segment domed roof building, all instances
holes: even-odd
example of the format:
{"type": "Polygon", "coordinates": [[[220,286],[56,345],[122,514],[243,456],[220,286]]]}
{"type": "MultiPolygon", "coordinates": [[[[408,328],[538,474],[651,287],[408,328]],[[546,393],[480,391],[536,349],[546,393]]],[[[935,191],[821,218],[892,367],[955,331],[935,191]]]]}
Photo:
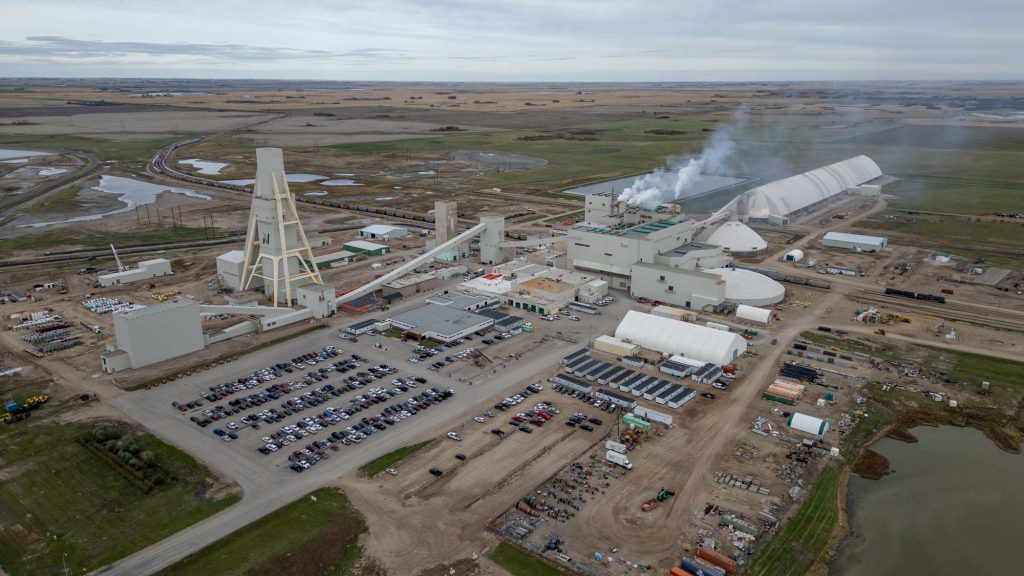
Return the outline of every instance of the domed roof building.
{"type": "Polygon", "coordinates": [[[717,275],[726,281],[725,299],[730,302],[752,306],[766,306],[775,304],[783,300],[785,296],[785,288],[779,283],[764,275],[744,269],[728,268],[703,270],[707,273],[717,275]]]}
{"type": "Polygon", "coordinates": [[[740,257],[761,255],[767,251],[768,244],[752,229],[744,223],[737,221],[727,221],[713,231],[707,239],[707,243],[723,247],[729,254],[740,257]]]}

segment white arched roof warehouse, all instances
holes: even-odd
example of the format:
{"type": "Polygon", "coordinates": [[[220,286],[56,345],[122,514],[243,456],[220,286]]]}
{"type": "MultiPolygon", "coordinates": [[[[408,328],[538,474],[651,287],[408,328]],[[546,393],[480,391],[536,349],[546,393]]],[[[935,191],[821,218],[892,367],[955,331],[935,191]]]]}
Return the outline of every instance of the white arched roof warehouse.
{"type": "Polygon", "coordinates": [[[752,229],[742,222],[734,221],[727,221],[720,226],[708,237],[707,242],[714,245],[721,246],[731,254],[742,255],[753,255],[765,252],[768,246],[766,241],[762,238],[752,229]]]}
{"type": "Polygon", "coordinates": [[[730,302],[752,306],[766,306],[778,303],[785,298],[785,288],[781,284],[766,276],[749,270],[734,268],[717,268],[702,271],[707,273],[717,275],[726,281],[725,299],[730,302]]]}
{"type": "Polygon", "coordinates": [[[877,164],[866,156],[862,155],[757,187],[745,193],[747,215],[753,218],[767,218],[771,216],[784,216],[879,177],[883,175],[877,164]]]}
{"type": "Polygon", "coordinates": [[[615,331],[615,338],[629,341],[644,348],[666,354],[678,354],[701,361],[723,365],[731,363],[746,350],[747,342],[738,334],[631,310],[625,316],[615,331]]]}

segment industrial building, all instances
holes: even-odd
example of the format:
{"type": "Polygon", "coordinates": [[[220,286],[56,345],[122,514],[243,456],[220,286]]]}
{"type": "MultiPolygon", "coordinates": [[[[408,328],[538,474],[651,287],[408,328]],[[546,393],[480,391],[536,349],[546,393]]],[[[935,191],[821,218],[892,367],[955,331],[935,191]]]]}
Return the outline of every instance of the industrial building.
{"type": "Polygon", "coordinates": [[[315,253],[311,262],[307,261],[308,264],[318,270],[333,268],[351,262],[360,256],[358,253],[347,250],[333,250],[328,252],[315,253]]]}
{"type": "Polygon", "coordinates": [[[701,311],[707,307],[713,308],[725,302],[727,295],[727,286],[725,281],[718,275],[701,271],[674,268],[655,264],[634,264],[632,268],[632,281],[630,285],[630,294],[634,297],[643,297],[701,311]]]}
{"type": "Polygon", "coordinates": [[[199,304],[189,298],[176,298],[160,304],[126,311],[115,312],[113,316],[116,340],[116,348],[101,353],[101,364],[104,371],[110,373],[122,370],[137,368],[200,350],[205,346],[199,304]]]}
{"type": "Polygon", "coordinates": [[[804,257],[804,252],[799,249],[795,249],[786,253],[783,260],[790,262],[800,262],[804,257]]]}
{"type": "Polygon", "coordinates": [[[640,354],[640,346],[634,343],[622,340],[613,336],[603,335],[595,339],[593,345],[594,349],[600,351],[619,356],[631,356],[640,354]]]}
{"type": "Polygon", "coordinates": [[[369,257],[378,256],[390,253],[391,249],[386,245],[379,244],[363,240],[353,240],[343,244],[344,250],[369,257]]]}
{"type": "Polygon", "coordinates": [[[378,324],[378,320],[372,319],[368,319],[356,323],[349,326],[345,329],[348,333],[356,336],[366,334],[373,332],[376,324],[378,324]]]}
{"type": "Polygon", "coordinates": [[[101,286],[109,287],[153,278],[173,274],[170,261],[162,258],[139,262],[136,269],[127,269],[123,271],[101,275],[96,278],[101,286]]]}
{"type": "Polygon", "coordinates": [[[318,283],[309,283],[298,287],[297,292],[297,304],[309,310],[314,318],[322,318],[336,315],[337,309],[335,290],[333,287],[318,283]]]}
{"type": "Polygon", "coordinates": [[[394,239],[403,238],[409,236],[409,232],[407,228],[399,226],[384,224],[373,224],[360,229],[358,233],[360,238],[365,238],[373,240],[379,240],[386,241],[394,239]]]}
{"type": "Polygon", "coordinates": [[[741,257],[751,257],[764,254],[767,250],[768,246],[767,242],[748,226],[741,222],[733,220],[723,223],[708,236],[707,240],[709,244],[721,246],[731,255],[741,257]]]}
{"type": "Polygon", "coordinates": [[[785,298],[785,288],[778,282],[762,274],[748,270],[736,268],[720,268],[705,271],[709,274],[716,275],[726,282],[725,291],[725,300],[737,304],[745,304],[749,306],[766,306],[778,303],[785,298]]]}
{"type": "Polygon", "coordinates": [[[453,341],[480,330],[490,327],[494,323],[491,318],[463,310],[454,306],[445,306],[429,302],[423,306],[388,317],[387,322],[394,328],[402,331],[419,339],[431,339],[446,343],[453,341]]]}
{"type": "Polygon", "coordinates": [[[461,284],[462,289],[470,293],[489,296],[512,308],[543,314],[552,313],[567,306],[579,297],[581,301],[596,301],[598,294],[603,295],[607,293],[607,285],[598,280],[592,287],[588,285],[594,280],[593,276],[571,272],[566,270],[530,263],[523,259],[519,259],[494,267],[493,272],[466,281],[461,284]]]}
{"type": "Polygon", "coordinates": [[[473,312],[481,310],[490,309],[498,306],[499,302],[497,298],[481,295],[468,294],[461,292],[453,292],[447,291],[442,294],[435,295],[427,298],[426,302],[440,306],[449,307],[465,311],[473,312]]]}
{"type": "Polygon", "coordinates": [[[640,312],[630,309],[616,329],[615,337],[663,354],[677,354],[701,361],[721,365],[729,364],[738,358],[747,348],[746,341],[737,334],[640,312]]]}
{"type": "MultiPolygon", "coordinates": [[[[242,250],[233,250],[216,257],[217,274],[223,279],[223,284],[234,290],[241,290],[241,280],[245,266],[245,252],[242,250]]],[[[261,282],[256,282],[260,279],[254,278],[252,287],[257,287],[261,286],[261,282]]]]}
{"type": "Polygon", "coordinates": [[[402,297],[407,297],[434,289],[438,286],[438,278],[436,273],[430,272],[425,273],[413,274],[389,282],[382,285],[382,297],[389,298],[396,294],[402,297]]]}
{"type": "Polygon", "coordinates": [[[883,237],[856,234],[841,232],[827,232],[822,239],[822,244],[827,247],[847,249],[862,252],[877,252],[882,250],[887,244],[887,239],[883,237]]]}
{"type": "Polygon", "coordinates": [[[748,191],[736,199],[727,208],[734,214],[760,220],[783,222],[786,216],[813,208],[843,192],[850,190],[858,190],[862,185],[872,183],[883,176],[881,170],[875,162],[866,156],[858,156],[787,178],[769,183],[748,191]]]}

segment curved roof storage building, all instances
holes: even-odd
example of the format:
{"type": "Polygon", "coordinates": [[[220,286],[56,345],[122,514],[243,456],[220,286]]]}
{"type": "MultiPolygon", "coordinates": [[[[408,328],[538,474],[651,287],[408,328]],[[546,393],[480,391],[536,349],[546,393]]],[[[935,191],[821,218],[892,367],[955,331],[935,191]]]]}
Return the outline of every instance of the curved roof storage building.
{"type": "Polygon", "coordinates": [[[707,243],[724,247],[726,251],[735,256],[749,256],[760,255],[767,251],[768,243],[753,230],[744,223],[737,221],[727,221],[717,228],[707,239],[707,243]]]}
{"type": "Polygon", "coordinates": [[[716,269],[704,270],[704,272],[717,275],[726,281],[726,292],[725,297],[727,301],[750,306],[765,306],[774,304],[783,300],[785,296],[785,289],[781,284],[770,278],[761,274],[747,270],[731,268],[718,268],[716,269]]]}
{"type": "Polygon", "coordinates": [[[811,435],[820,437],[825,435],[829,427],[829,422],[820,418],[815,417],[797,412],[793,412],[789,417],[786,424],[791,428],[811,435]]]}
{"type": "Polygon", "coordinates": [[[774,217],[782,217],[814,205],[848,189],[857,187],[882,175],[880,168],[872,159],[862,155],[787,178],[769,183],[746,192],[746,215],[752,218],[763,219],[774,217]]]}
{"type": "Polygon", "coordinates": [[[747,342],[737,334],[632,310],[628,311],[616,330],[615,337],[664,354],[682,355],[696,360],[723,365],[733,362],[747,349],[747,342]]]}
{"type": "Polygon", "coordinates": [[[736,316],[738,319],[766,325],[771,321],[772,315],[772,311],[768,309],[751,306],[743,304],[739,304],[736,310],[736,316]]]}

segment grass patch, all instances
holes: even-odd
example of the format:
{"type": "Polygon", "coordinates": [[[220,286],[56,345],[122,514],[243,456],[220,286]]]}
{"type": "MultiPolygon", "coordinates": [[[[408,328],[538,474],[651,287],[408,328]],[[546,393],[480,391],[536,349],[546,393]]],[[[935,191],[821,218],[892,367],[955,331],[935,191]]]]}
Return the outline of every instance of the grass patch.
{"type": "Polygon", "coordinates": [[[489,556],[492,560],[514,576],[565,576],[564,572],[542,560],[502,541],[489,556]]]}
{"type": "Polygon", "coordinates": [[[214,359],[197,364],[175,373],[153,378],[127,388],[131,391],[142,389],[152,385],[161,383],[169,379],[186,375],[215,365],[222,362],[256,352],[316,331],[328,328],[327,324],[317,324],[287,335],[276,338],[247,348],[243,350],[222,355],[214,359]]]}
{"type": "Polygon", "coordinates": [[[528,191],[549,193],[585,183],[610,179],[652,169],[662,164],[664,158],[688,152],[697,152],[706,133],[700,131],[704,124],[689,118],[675,118],[666,120],[649,119],[595,124],[585,126],[589,129],[587,139],[569,140],[560,138],[544,139],[554,133],[537,130],[517,130],[488,133],[462,133],[438,137],[397,141],[338,145],[330,147],[343,153],[356,155],[389,154],[399,155],[418,154],[444,155],[459,150],[497,150],[545,159],[549,164],[532,170],[498,173],[487,177],[479,186],[510,187],[528,191]],[[687,134],[668,136],[645,133],[652,129],[681,130],[687,134]]]}
{"type": "Polygon", "coordinates": [[[227,576],[259,574],[272,574],[276,576],[339,576],[349,574],[360,555],[358,537],[367,530],[363,519],[341,492],[335,489],[321,489],[237,531],[189,556],[157,574],[161,576],[205,574],[227,576]]]}
{"type": "Polygon", "coordinates": [[[96,154],[102,161],[135,162],[146,162],[153,157],[158,150],[174,142],[184,140],[195,135],[182,134],[171,137],[152,140],[108,140],[68,135],[10,135],[0,136],[0,147],[19,147],[59,151],[81,151],[96,154]]]}
{"type": "Polygon", "coordinates": [[[131,554],[237,502],[237,495],[208,501],[204,495],[212,475],[210,471],[177,449],[148,434],[135,436],[138,445],[155,454],[155,460],[175,479],[146,494],[110,469],[111,465],[75,441],[76,436],[90,427],[32,423],[8,427],[0,433],[4,449],[0,466],[11,467],[11,477],[0,483],[0,564],[12,575],[61,573],[64,553],[70,573],[95,569],[131,554]]]}
{"type": "Polygon", "coordinates": [[[823,469],[797,513],[754,558],[745,573],[752,576],[803,576],[818,557],[831,536],[839,515],[837,496],[845,467],[834,464],[823,469]]]}
{"type": "Polygon", "coordinates": [[[106,246],[113,242],[120,247],[141,245],[203,240],[208,239],[209,229],[198,227],[188,227],[176,229],[168,227],[140,229],[136,231],[120,233],[109,233],[82,231],[67,229],[21,236],[0,240],[0,252],[29,251],[41,251],[72,246],[80,246],[98,248],[106,246]]]}
{"type": "Polygon", "coordinates": [[[429,441],[406,446],[393,451],[378,458],[360,467],[360,471],[372,477],[378,474],[396,463],[417,452],[429,443],[429,441]]]}

